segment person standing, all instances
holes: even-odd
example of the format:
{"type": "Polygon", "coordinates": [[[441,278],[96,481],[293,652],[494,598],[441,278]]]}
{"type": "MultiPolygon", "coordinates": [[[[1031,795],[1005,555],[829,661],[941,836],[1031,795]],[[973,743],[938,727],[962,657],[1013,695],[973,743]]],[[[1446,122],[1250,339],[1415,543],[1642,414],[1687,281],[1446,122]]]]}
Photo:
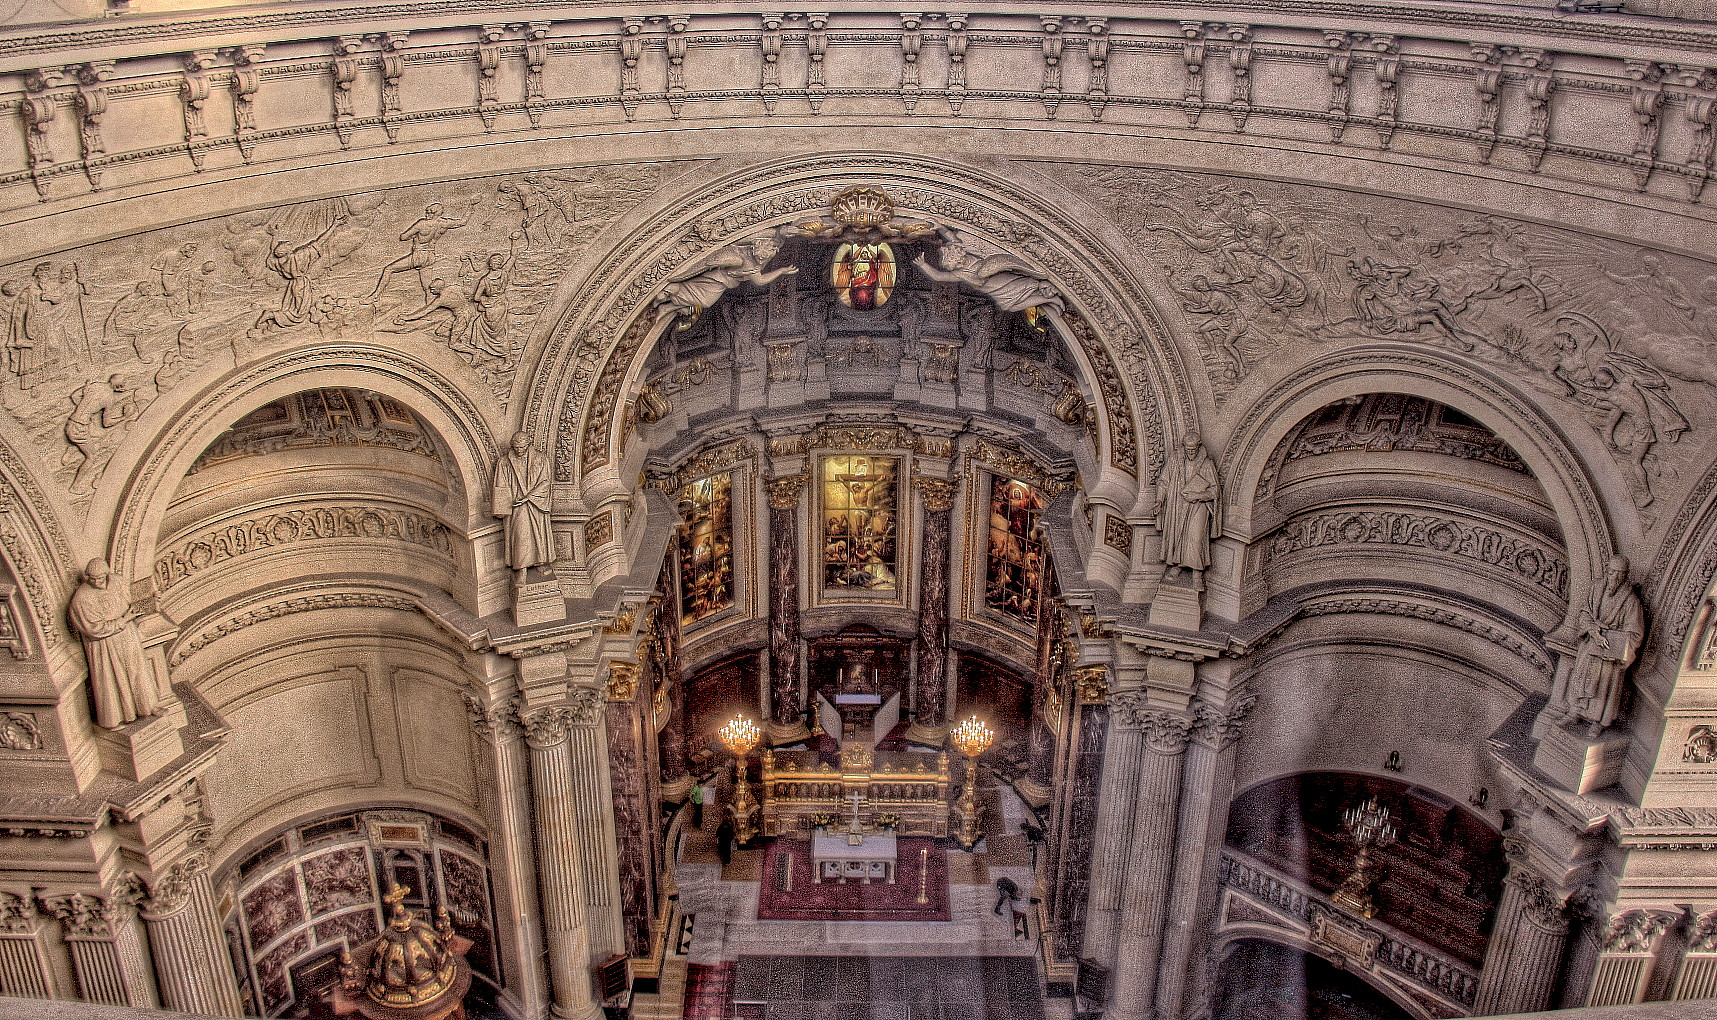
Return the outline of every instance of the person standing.
{"type": "Polygon", "coordinates": [[[730,819],[724,817],[717,830],[718,855],[724,869],[731,863],[735,837],[735,829],[730,819]]]}
{"type": "Polygon", "coordinates": [[[694,829],[701,830],[703,823],[703,811],[705,796],[705,788],[701,779],[695,780],[690,792],[690,798],[693,812],[692,823],[694,829]]]}

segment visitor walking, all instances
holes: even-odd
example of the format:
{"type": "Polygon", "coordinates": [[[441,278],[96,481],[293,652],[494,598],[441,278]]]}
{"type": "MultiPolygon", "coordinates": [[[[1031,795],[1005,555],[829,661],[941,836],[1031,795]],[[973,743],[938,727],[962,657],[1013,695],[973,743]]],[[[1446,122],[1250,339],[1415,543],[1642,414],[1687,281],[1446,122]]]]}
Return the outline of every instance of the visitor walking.
{"type": "Polygon", "coordinates": [[[693,829],[701,830],[703,823],[703,810],[705,798],[705,788],[701,779],[695,780],[690,792],[690,799],[693,811],[692,820],[693,829]]]}
{"type": "Polygon", "coordinates": [[[1002,914],[1002,908],[1004,904],[1008,904],[1012,910],[1012,903],[1021,898],[1021,891],[1015,882],[1005,876],[997,879],[995,885],[998,896],[993,912],[998,916],[1002,914]]]}
{"type": "Polygon", "coordinates": [[[735,829],[730,819],[723,818],[717,830],[718,854],[722,865],[725,869],[731,862],[735,838],[735,829]]]}

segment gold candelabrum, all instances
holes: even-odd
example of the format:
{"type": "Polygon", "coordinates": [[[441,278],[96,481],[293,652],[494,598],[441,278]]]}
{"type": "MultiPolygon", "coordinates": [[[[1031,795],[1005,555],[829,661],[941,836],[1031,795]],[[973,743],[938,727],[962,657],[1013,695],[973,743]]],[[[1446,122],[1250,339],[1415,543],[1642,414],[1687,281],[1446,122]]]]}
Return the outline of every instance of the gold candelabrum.
{"type": "Polygon", "coordinates": [[[734,756],[734,794],[728,809],[732,815],[735,841],[743,846],[758,834],[754,819],[760,807],[752,797],[747,776],[748,756],[761,740],[761,729],[755,722],[743,716],[736,716],[718,730],[719,737],[734,756]]]}
{"type": "Polygon", "coordinates": [[[1343,815],[1343,824],[1356,848],[1352,872],[1331,897],[1334,903],[1368,919],[1376,914],[1377,908],[1371,897],[1376,878],[1369,854],[1372,849],[1381,849],[1395,843],[1399,829],[1391,822],[1390,808],[1380,805],[1374,794],[1364,803],[1347,809],[1343,815]]]}
{"type": "Polygon", "coordinates": [[[970,851],[981,838],[980,815],[977,793],[978,758],[994,741],[995,733],[983,720],[974,715],[957,724],[949,734],[955,746],[967,759],[966,773],[958,805],[960,820],[957,837],[961,845],[970,851]]]}

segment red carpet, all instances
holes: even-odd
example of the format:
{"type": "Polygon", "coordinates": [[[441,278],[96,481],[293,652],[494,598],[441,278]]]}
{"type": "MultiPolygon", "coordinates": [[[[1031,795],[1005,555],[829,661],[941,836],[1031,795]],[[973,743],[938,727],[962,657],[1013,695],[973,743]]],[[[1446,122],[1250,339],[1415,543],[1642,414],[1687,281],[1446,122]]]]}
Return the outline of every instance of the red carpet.
{"type": "Polygon", "coordinates": [[[737,964],[731,960],[716,965],[688,964],[683,1017],[687,1020],[726,1020],[731,1014],[731,992],[737,964]]]}
{"type": "Polygon", "coordinates": [[[809,840],[783,838],[772,841],[765,850],[758,918],[790,920],[876,920],[947,921],[950,917],[946,851],[933,838],[899,838],[896,883],[813,882],[809,840]],[[924,886],[927,903],[918,904],[921,873],[925,870],[920,861],[928,862],[924,886]]]}

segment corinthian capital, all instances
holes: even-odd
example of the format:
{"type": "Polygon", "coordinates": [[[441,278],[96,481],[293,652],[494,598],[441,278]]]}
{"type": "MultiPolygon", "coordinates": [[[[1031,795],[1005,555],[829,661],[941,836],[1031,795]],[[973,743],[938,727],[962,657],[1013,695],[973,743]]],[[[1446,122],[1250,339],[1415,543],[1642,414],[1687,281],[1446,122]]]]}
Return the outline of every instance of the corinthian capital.
{"type": "Polygon", "coordinates": [[[946,512],[952,509],[954,498],[959,486],[958,480],[946,480],[920,475],[914,477],[914,482],[920,493],[926,509],[931,511],[946,512]]]}
{"type": "Polygon", "coordinates": [[[545,749],[556,746],[566,740],[569,727],[568,713],[564,707],[556,705],[519,713],[518,718],[530,747],[534,749],[545,749]]]}
{"type": "Polygon", "coordinates": [[[1520,893],[1524,912],[1527,919],[1539,927],[1549,931],[1565,931],[1569,922],[1564,901],[1538,873],[1517,866],[1511,869],[1508,881],[1516,886],[1520,893]]]}
{"type": "Polygon", "coordinates": [[[1223,750],[1237,742],[1241,736],[1243,720],[1257,700],[1257,694],[1247,689],[1243,689],[1231,693],[1227,701],[1214,701],[1201,698],[1194,705],[1194,739],[1217,750],[1223,750]]]}
{"type": "Polygon", "coordinates": [[[772,509],[789,510],[796,508],[808,479],[807,474],[798,474],[765,480],[769,504],[772,509]]]}
{"type": "Polygon", "coordinates": [[[113,907],[100,897],[81,893],[72,893],[42,899],[41,904],[61,922],[67,935],[88,938],[107,938],[112,936],[113,907]]]}
{"type": "Polygon", "coordinates": [[[142,904],[144,920],[161,920],[177,913],[189,904],[192,893],[192,882],[203,869],[205,863],[199,856],[182,860],[158,875],[148,886],[149,896],[142,904]]]}
{"type": "Polygon", "coordinates": [[[1195,721],[1180,714],[1151,706],[1145,691],[1130,690],[1115,693],[1110,699],[1119,725],[1123,729],[1143,731],[1146,745],[1159,754],[1177,754],[1184,751],[1195,721]]]}

